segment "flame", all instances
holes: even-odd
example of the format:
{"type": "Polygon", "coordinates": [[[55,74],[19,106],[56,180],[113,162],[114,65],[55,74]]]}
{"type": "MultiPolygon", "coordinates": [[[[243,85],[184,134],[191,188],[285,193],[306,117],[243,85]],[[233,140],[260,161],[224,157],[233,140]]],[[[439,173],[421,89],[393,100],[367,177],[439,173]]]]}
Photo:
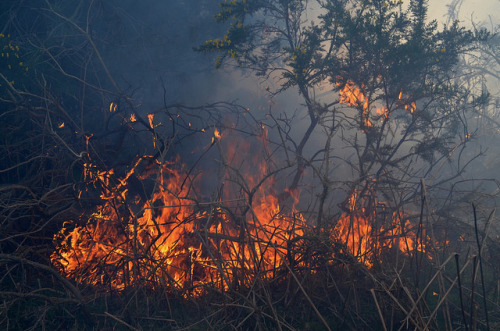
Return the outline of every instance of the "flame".
{"type": "MultiPolygon", "coordinates": [[[[274,190],[276,182],[272,176],[263,180],[269,169],[262,165],[253,163],[256,158],[240,164],[243,149],[248,147],[238,145],[232,137],[227,145],[227,160],[244,173],[256,168],[261,176],[248,176],[240,188],[230,186],[231,174],[227,174],[228,183],[221,200],[207,208],[200,208],[190,196],[191,185],[196,186],[196,181],[188,176],[179,159],[162,165],[148,157],[140,158],[122,178],[117,179],[114,170],[101,171],[90,163],[84,165],[86,179],[93,183],[100,183],[102,203],[83,224],[68,221],[55,237],[56,248],[51,257],[52,262],[65,276],[90,285],[108,285],[118,290],[134,285],[165,288],[184,295],[202,295],[208,286],[222,291],[239,286],[251,286],[257,276],[269,281],[286,268],[285,264],[292,264],[296,267],[304,267],[306,263],[293,247],[300,247],[311,227],[304,217],[293,208],[287,214],[283,211],[274,190]],[[135,177],[145,188],[150,183],[155,189],[148,198],[132,192],[131,183],[135,177]],[[252,200],[241,193],[241,188],[252,188],[252,200]]],[[[383,250],[394,248],[409,255],[414,250],[425,251],[426,246],[417,240],[416,229],[399,213],[393,212],[391,222],[378,225],[379,214],[373,206],[376,200],[355,190],[346,199],[344,211],[330,234],[333,242],[341,243],[343,248],[333,253],[347,254],[371,269],[383,250]]],[[[294,191],[294,200],[299,198],[294,191]]]]}
{"type": "MultiPolygon", "coordinates": [[[[356,87],[352,81],[347,81],[343,88],[339,91],[340,95],[339,103],[346,103],[352,107],[361,107],[362,111],[361,115],[363,122],[364,127],[372,127],[373,125],[369,119],[370,107],[368,98],[365,95],[360,88],[356,87]]],[[[339,83],[336,85],[340,85],[339,83]]]]}
{"type": "Polygon", "coordinates": [[[410,113],[413,114],[416,110],[416,106],[415,102],[412,102],[410,108],[410,113]]]}
{"type": "MultiPolygon", "coordinates": [[[[305,269],[309,263],[304,252],[308,238],[315,229],[294,207],[299,203],[300,192],[287,190],[293,199],[293,206],[285,208],[279,203],[277,187],[279,183],[269,161],[273,152],[269,147],[267,127],[262,124],[252,146],[251,139],[239,137],[231,130],[224,131],[224,140],[218,128],[214,128],[212,143],[217,142],[226,166],[218,198],[203,204],[197,189],[203,174],[194,178],[178,158],[171,162],[161,163],[149,156],[140,157],[125,174],[119,176],[116,169],[103,169],[96,166],[89,157],[83,166],[83,178],[95,190],[99,191],[101,202],[89,217],[80,221],[67,221],[54,237],[55,249],[51,257],[52,264],[64,275],[81,283],[98,286],[108,286],[118,290],[137,285],[164,289],[187,296],[200,296],[210,288],[222,291],[255,284],[255,279],[272,280],[292,267],[305,269]]],[[[426,252],[428,239],[424,231],[414,226],[399,212],[388,212],[384,204],[377,201],[374,187],[369,187],[362,191],[353,189],[343,205],[343,212],[327,234],[338,246],[330,247],[330,258],[343,253],[370,268],[379,260],[382,252],[389,249],[396,249],[408,255],[416,251],[426,252]]],[[[359,91],[352,90],[343,97],[344,102],[354,102],[354,97],[366,104],[359,91]]],[[[149,123],[153,129],[153,115],[148,115],[149,123]]]]}
{"type": "Polygon", "coordinates": [[[414,113],[416,110],[416,106],[415,102],[412,102],[410,105],[406,104],[405,105],[405,110],[409,112],[410,114],[414,114],[414,113]]]}
{"type": "MultiPolygon", "coordinates": [[[[339,90],[340,96],[339,103],[345,103],[352,107],[357,107],[361,109],[361,116],[363,128],[372,127],[373,124],[370,120],[370,102],[363,92],[364,85],[362,83],[360,88],[355,86],[354,82],[348,79],[343,88],[339,90]]],[[[417,108],[415,102],[409,103],[409,99],[406,95],[403,101],[403,89],[401,89],[398,95],[398,104],[402,107],[404,104],[404,109],[411,114],[414,114],[417,108]]],[[[390,116],[390,111],[385,105],[381,108],[376,106],[376,114],[379,116],[384,116],[387,120],[390,116]]],[[[342,77],[337,77],[338,82],[335,84],[339,87],[342,86],[342,77]]]]}
{"type": "Polygon", "coordinates": [[[59,129],[61,129],[65,127],[65,123],[63,122],[61,122],[58,126],[59,129]]]}
{"type": "Polygon", "coordinates": [[[433,259],[426,244],[430,239],[421,228],[422,234],[418,238],[418,229],[407,219],[405,220],[403,214],[396,212],[390,213],[389,221],[386,220],[380,221],[382,215],[387,214],[384,203],[377,202],[374,196],[374,191],[370,190],[365,196],[361,197],[358,191],[354,190],[344,204],[346,209],[342,214],[334,228],[332,235],[335,241],[343,242],[345,248],[340,251],[346,253],[353,257],[359,262],[368,267],[372,267],[374,263],[379,257],[378,255],[384,251],[394,248],[407,255],[409,255],[416,251],[427,253],[428,258],[433,259]]]}
{"type": "Polygon", "coordinates": [[[117,104],[113,102],[111,102],[109,106],[109,111],[112,112],[116,112],[117,108],[117,104]]]}
{"type": "Polygon", "coordinates": [[[376,111],[377,115],[382,116],[386,117],[384,118],[389,118],[390,116],[390,112],[387,107],[380,108],[378,107],[377,106],[376,111]]]}
{"type": "Polygon", "coordinates": [[[154,129],[154,125],[153,121],[154,119],[154,114],[147,114],[148,120],[151,128],[154,129]]]}
{"type": "Polygon", "coordinates": [[[220,131],[216,128],[214,130],[214,135],[212,139],[212,143],[213,142],[215,138],[216,141],[219,141],[221,139],[221,135],[220,131]]]}
{"type": "MultiPolygon", "coordinates": [[[[123,178],[113,181],[116,177],[113,170],[101,171],[90,163],[85,164],[85,179],[94,183],[100,183],[103,191],[101,198],[103,202],[84,224],[68,221],[55,238],[56,248],[51,258],[53,263],[63,274],[80,282],[93,285],[109,284],[113,288],[120,290],[135,284],[156,287],[165,283],[171,291],[186,291],[193,295],[202,294],[206,286],[225,290],[235,286],[250,286],[256,276],[271,279],[284,268],[285,258],[290,252],[289,242],[299,242],[304,233],[305,219],[295,211],[287,216],[281,209],[276,196],[268,193],[274,183],[271,179],[269,184],[262,184],[262,179],[249,177],[247,185],[252,188],[261,183],[255,192],[251,203],[244,199],[235,199],[235,190],[227,189],[227,202],[221,200],[209,209],[196,208],[190,195],[190,185],[196,184],[186,173],[179,160],[161,165],[145,157],[140,159],[123,178]],[[153,182],[156,189],[148,199],[133,194],[129,188],[134,177],[142,183],[153,182]],[[241,213],[239,209],[248,207],[249,212],[241,213]]],[[[241,153],[232,155],[233,161],[238,162],[237,158],[241,153]]],[[[213,135],[221,137],[216,129],[213,135]]],[[[267,171],[260,164],[256,167],[267,171]]]]}

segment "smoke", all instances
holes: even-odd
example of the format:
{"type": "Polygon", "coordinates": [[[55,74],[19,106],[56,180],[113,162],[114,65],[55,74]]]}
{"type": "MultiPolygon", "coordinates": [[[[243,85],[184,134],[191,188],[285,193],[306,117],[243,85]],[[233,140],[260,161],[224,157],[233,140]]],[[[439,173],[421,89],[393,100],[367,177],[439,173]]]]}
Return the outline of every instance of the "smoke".
{"type": "MultiPolygon", "coordinates": [[[[219,0],[153,1],[112,0],[108,1],[96,1],[87,15],[92,18],[89,28],[108,68],[122,90],[130,96],[139,113],[145,115],[168,105],[177,104],[196,106],[222,101],[235,102],[248,109],[257,123],[261,120],[266,120],[268,125],[273,125],[273,120],[268,115],[272,115],[274,119],[293,118],[294,124],[289,133],[292,138],[297,139],[303,135],[308,126],[304,102],[296,90],[292,88],[274,97],[269,96],[268,90],[277,90],[272,81],[265,81],[242,69],[228,67],[218,70],[214,68],[214,55],[197,53],[193,49],[208,39],[222,35],[227,27],[216,24],[213,17],[218,9],[219,0]]],[[[340,140],[332,143],[336,146],[337,160],[331,170],[331,178],[353,178],[353,168],[345,161],[355,157],[352,150],[348,151],[340,140]]],[[[473,1],[463,1],[459,18],[474,12],[477,17],[488,18],[483,13],[494,13],[491,8],[498,8],[498,3],[491,0],[483,3],[472,12],[473,1]]],[[[319,128],[313,134],[303,155],[309,157],[325,145],[325,133],[319,128]]],[[[445,4],[430,0],[429,17],[445,22],[447,10],[445,4]]],[[[181,149],[191,151],[206,145],[210,140],[210,135],[203,138],[194,138],[183,142],[181,149]]],[[[277,131],[270,130],[270,138],[277,144],[281,143],[277,131]]],[[[185,162],[195,162],[198,155],[188,156],[185,162]]],[[[310,197],[315,198],[316,193],[312,179],[310,197]]],[[[85,27],[84,14],[78,23],[85,27]]],[[[329,93],[328,87],[316,93],[329,93]]],[[[342,200],[344,195],[340,194],[336,201],[342,200]]],[[[312,17],[318,16],[313,9],[312,17]]],[[[72,16],[69,8],[68,17],[72,16]]]]}

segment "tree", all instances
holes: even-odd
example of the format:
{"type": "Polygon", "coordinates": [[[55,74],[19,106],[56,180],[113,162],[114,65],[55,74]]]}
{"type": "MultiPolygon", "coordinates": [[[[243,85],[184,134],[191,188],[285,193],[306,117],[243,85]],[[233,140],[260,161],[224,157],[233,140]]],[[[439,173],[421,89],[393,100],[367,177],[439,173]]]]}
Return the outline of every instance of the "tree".
{"type": "MultiPolygon", "coordinates": [[[[223,37],[207,41],[197,49],[202,52],[215,52],[219,54],[215,67],[231,63],[252,70],[266,79],[275,81],[278,85],[271,93],[275,95],[295,86],[304,100],[309,123],[306,132],[298,138],[293,136],[293,121],[282,121],[280,130],[287,133],[284,148],[295,155],[293,160],[296,167],[289,191],[296,189],[306,168],[312,169],[322,185],[316,217],[318,224],[322,225],[327,197],[334,191],[344,186],[344,190],[375,191],[400,206],[414,198],[420,191],[420,179],[443,176],[440,164],[452,164],[454,151],[460,150],[470,137],[464,110],[469,109],[470,94],[457,83],[454,68],[460,55],[473,49],[477,35],[459,26],[457,22],[438,30],[438,22],[427,22],[427,0],[398,1],[369,0],[315,1],[284,0],[234,0],[222,2],[216,18],[217,22],[230,25],[223,37]],[[311,140],[312,135],[319,130],[324,131],[322,147],[315,147],[311,140]],[[352,171],[351,180],[339,183],[337,172],[342,168],[352,171]],[[318,96],[318,91],[336,92],[322,97],[318,96]]],[[[467,163],[457,158],[451,173],[432,182],[432,186],[441,185],[462,174],[467,163]]]]}

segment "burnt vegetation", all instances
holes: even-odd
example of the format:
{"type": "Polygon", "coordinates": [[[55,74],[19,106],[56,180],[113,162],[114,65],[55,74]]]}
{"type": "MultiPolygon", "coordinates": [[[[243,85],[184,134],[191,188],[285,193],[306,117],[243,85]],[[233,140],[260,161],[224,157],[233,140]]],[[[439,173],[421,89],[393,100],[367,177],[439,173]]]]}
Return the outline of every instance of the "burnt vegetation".
{"type": "Polygon", "coordinates": [[[451,19],[445,26],[428,20],[426,0],[349,0],[327,1],[279,0],[176,1],[167,11],[187,25],[184,36],[196,47],[189,57],[206,60],[220,70],[255,74],[270,102],[254,109],[235,101],[202,102],[209,93],[193,84],[188,97],[201,103],[182,103],[177,98],[189,72],[203,69],[197,64],[183,63],[177,53],[169,57],[168,75],[145,88],[126,65],[143,56],[154,70],[157,66],[152,53],[133,52],[141,45],[169,52],[177,46],[175,37],[161,44],[161,36],[126,13],[133,8],[129,1],[1,1],[0,5],[0,323],[1,329],[118,329],[388,330],[494,330],[500,328],[500,269],[496,262],[500,249],[495,209],[498,193],[498,166],[483,147],[498,140],[497,96],[486,87],[498,77],[498,35],[477,27],[470,31],[451,19]],[[284,97],[293,109],[282,107],[284,97]]]}

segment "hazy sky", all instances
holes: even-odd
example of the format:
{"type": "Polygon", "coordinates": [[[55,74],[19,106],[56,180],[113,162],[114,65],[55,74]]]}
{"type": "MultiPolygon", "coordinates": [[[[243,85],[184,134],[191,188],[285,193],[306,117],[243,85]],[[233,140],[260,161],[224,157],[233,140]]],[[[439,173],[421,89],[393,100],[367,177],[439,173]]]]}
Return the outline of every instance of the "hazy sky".
{"type": "MultiPolygon", "coordinates": [[[[429,0],[429,18],[446,22],[448,10],[448,5],[452,3],[461,3],[459,15],[459,18],[462,24],[468,25],[471,21],[472,18],[475,23],[483,22],[489,24],[491,19],[492,22],[497,25],[500,23],[500,0],[462,0],[464,1],[456,0],[429,0]]],[[[491,26],[484,26],[489,27],[491,26]]]]}

